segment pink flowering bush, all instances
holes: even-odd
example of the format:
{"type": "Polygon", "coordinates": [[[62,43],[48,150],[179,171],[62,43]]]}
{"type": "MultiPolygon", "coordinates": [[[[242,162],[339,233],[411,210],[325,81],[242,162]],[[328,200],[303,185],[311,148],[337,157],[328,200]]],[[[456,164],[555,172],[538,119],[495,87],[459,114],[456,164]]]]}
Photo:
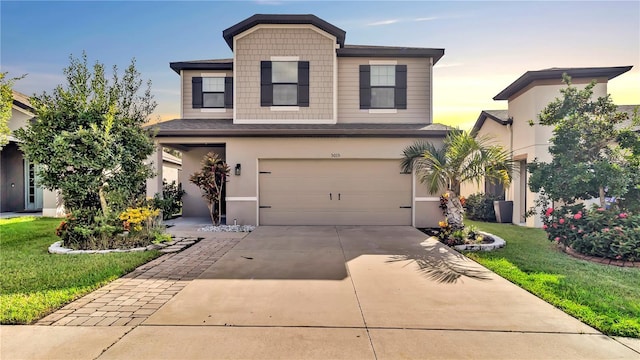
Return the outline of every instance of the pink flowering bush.
{"type": "Polygon", "coordinates": [[[556,209],[549,208],[543,215],[543,228],[547,233],[549,239],[569,247],[582,254],[628,261],[640,261],[640,214],[634,214],[622,211],[613,211],[595,207],[588,211],[575,206],[556,209]]]}

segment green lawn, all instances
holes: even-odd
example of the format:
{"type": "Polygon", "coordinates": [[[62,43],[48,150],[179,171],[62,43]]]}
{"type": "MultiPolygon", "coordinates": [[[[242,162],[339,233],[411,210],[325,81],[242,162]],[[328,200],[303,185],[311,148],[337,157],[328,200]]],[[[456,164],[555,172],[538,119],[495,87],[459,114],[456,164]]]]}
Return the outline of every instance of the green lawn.
{"type": "Polygon", "coordinates": [[[25,217],[0,220],[0,324],[28,324],[42,317],[69,302],[131,271],[140,265],[158,256],[158,252],[154,251],[123,253],[71,255],[51,255],[47,250],[50,245],[58,240],[54,231],[61,219],[25,217]]]}
{"type": "Polygon", "coordinates": [[[488,223],[466,220],[465,224],[473,224],[483,230],[501,237],[508,243],[505,248],[491,252],[467,253],[466,255],[500,275],[586,323],[609,335],[613,335],[640,338],[640,268],[623,268],[598,264],[576,259],[556,250],[555,245],[548,241],[543,230],[520,227],[515,225],[488,223]]]}

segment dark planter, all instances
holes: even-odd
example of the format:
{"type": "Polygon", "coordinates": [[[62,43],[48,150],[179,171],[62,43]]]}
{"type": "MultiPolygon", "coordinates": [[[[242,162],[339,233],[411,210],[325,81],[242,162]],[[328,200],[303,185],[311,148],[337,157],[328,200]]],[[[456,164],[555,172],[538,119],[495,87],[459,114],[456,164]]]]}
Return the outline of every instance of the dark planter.
{"type": "Polygon", "coordinates": [[[496,218],[497,223],[512,223],[513,215],[513,201],[493,201],[496,218]]]}

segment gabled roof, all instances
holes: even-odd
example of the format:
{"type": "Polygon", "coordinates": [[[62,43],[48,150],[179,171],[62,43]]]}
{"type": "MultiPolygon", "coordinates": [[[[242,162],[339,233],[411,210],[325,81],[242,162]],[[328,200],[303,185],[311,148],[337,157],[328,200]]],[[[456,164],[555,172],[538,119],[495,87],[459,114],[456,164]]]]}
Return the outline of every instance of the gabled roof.
{"type": "Polygon", "coordinates": [[[513,119],[508,117],[508,110],[482,110],[477,120],[472,129],[471,133],[474,134],[478,132],[482,127],[485,121],[489,119],[494,121],[501,125],[513,124],[513,119]]]}
{"type": "MultiPolygon", "coordinates": [[[[477,133],[482,127],[487,119],[493,120],[494,121],[501,125],[513,124],[513,119],[508,116],[508,110],[482,110],[471,131],[472,134],[477,133]]],[[[635,109],[638,109],[638,113],[640,116],[640,105],[617,105],[617,111],[624,112],[630,117],[626,122],[622,123],[619,127],[631,126],[635,109]]],[[[640,131],[640,126],[635,126],[631,128],[635,131],[640,131]]]]}
{"type": "Polygon", "coordinates": [[[618,67],[593,67],[571,68],[552,68],[534,71],[528,71],[494,97],[493,100],[507,100],[513,95],[527,86],[532,82],[538,80],[561,79],[564,72],[573,78],[586,78],[593,79],[602,77],[606,77],[610,80],[630,70],[633,66],[620,66],[618,67]]]}
{"type": "Polygon", "coordinates": [[[311,14],[300,15],[288,14],[256,14],[228,28],[223,31],[223,36],[229,47],[233,50],[233,37],[259,24],[310,24],[336,37],[338,44],[342,47],[344,44],[346,33],[345,31],[311,14]]]}
{"type": "Polygon", "coordinates": [[[414,57],[429,57],[433,58],[433,65],[444,55],[444,49],[438,48],[403,47],[393,46],[382,46],[360,45],[343,45],[345,46],[337,50],[337,56],[344,57],[414,57]]]}
{"type": "Polygon", "coordinates": [[[233,59],[229,58],[225,59],[219,59],[197,60],[188,61],[172,62],[170,64],[171,69],[173,69],[176,73],[180,74],[180,70],[233,70],[233,59]]]}
{"type": "Polygon", "coordinates": [[[340,123],[336,124],[234,124],[231,119],[176,119],[147,126],[158,131],[156,137],[186,136],[235,137],[319,137],[439,137],[443,137],[454,128],[440,124],[401,124],[387,123],[365,124],[340,123]]]}
{"type": "Polygon", "coordinates": [[[13,97],[13,105],[14,105],[24,110],[31,112],[35,111],[34,110],[31,104],[28,96],[20,92],[13,90],[12,89],[13,97]]]}

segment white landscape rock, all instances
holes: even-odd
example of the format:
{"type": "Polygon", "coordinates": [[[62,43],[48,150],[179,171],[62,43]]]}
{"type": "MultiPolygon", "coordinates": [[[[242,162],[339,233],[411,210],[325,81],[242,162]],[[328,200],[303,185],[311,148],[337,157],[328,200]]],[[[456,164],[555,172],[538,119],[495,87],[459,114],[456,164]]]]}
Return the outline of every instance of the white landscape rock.
{"type": "Polygon", "coordinates": [[[216,226],[210,225],[197,229],[197,231],[210,232],[250,232],[255,230],[255,226],[249,225],[222,225],[216,226]]]}

